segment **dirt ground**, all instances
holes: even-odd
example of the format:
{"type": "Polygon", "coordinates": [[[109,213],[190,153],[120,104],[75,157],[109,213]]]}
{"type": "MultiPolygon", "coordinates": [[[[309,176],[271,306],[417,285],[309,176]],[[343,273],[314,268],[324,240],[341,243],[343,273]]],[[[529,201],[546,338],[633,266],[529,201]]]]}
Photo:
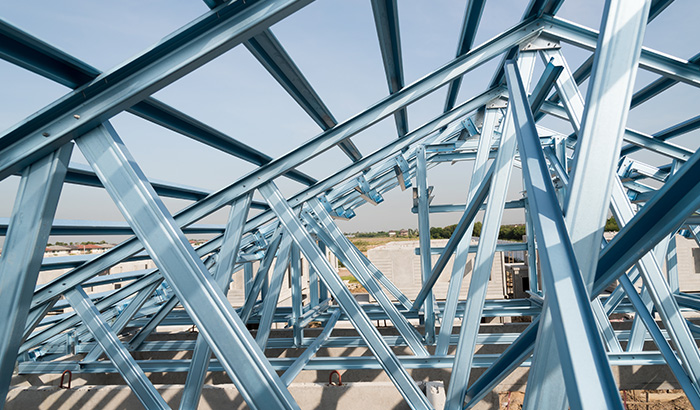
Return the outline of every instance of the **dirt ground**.
{"type": "Polygon", "coordinates": [[[403,241],[415,241],[419,238],[395,237],[377,237],[375,238],[348,238],[359,250],[365,254],[368,250],[385,244],[390,242],[403,241]]]}
{"type": "MultiPolygon", "coordinates": [[[[620,392],[626,409],[631,410],[692,410],[692,407],[682,390],[625,390],[620,392]]],[[[520,410],[523,406],[524,392],[504,392],[499,394],[499,399],[500,409],[507,410],[520,410]]]]}

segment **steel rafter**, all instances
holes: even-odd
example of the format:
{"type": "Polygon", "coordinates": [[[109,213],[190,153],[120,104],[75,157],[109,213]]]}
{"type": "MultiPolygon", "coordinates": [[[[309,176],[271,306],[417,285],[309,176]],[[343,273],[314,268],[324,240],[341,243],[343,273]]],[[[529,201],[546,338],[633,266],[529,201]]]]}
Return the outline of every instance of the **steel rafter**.
{"type": "Polygon", "coordinates": [[[700,326],[685,313],[700,311],[700,298],[685,292],[675,236],[678,231],[699,241],[700,152],[668,140],[700,129],[700,115],[686,113],[687,120],[655,133],[626,126],[628,112],[679,83],[700,87],[700,54],[686,60],[641,46],[646,25],[670,6],[673,0],[606,0],[600,33],[556,16],[564,0],[531,0],[518,24],[475,47],[474,43],[487,1],[467,0],[455,58],[406,86],[396,0],[372,0],[371,4],[389,95],[339,123],[269,27],[312,2],[308,0],[203,1],[211,10],[132,59],[104,72],[0,20],[0,59],[71,88],[71,92],[0,134],[0,180],[15,174],[22,177],[11,216],[0,220],[0,235],[6,237],[0,263],[0,315],[7,318],[0,347],[0,395],[4,400],[17,359],[20,374],[59,373],[65,369],[83,373],[119,373],[146,408],[197,408],[208,371],[226,372],[250,408],[299,408],[287,387],[304,372],[336,369],[383,370],[411,409],[427,409],[433,406],[412,377],[409,369],[448,369],[451,373],[445,409],[472,408],[517,367],[530,367],[524,408],[623,408],[610,366],[667,365],[693,405],[700,406],[700,326]],[[155,93],[238,45],[243,45],[323,131],[275,159],[151,97],[155,93]],[[147,179],[108,120],[125,111],[259,167],[215,191],[147,179]],[[385,193],[416,186],[411,211],[417,215],[421,238],[414,252],[422,275],[418,289],[405,289],[393,271],[389,274],[348,240],[335,220],[362,217],[362,205],[385,206],[385,193]],[[104,188],[124,216],[125,222],[53,220],[63,183],[104,188]],[[497,300],[486,299],[497,252],[524,252],[530,287],[526,298],[497,300]],[[128,235],[126,240],[102,254],[41,257],[49,235],[128,235]],[[473,162],[463,204],[430,203],[441,191],[435,167],[458,161],[473,162]],[[362,156],[350,139],[392,115],[400,137],[362,156]],[[435,118],[409,132],[407,107],[445,85],[448,97],[435,118]],[[459,87],[475,68],[500,59],[487,90],[458,105],[459,87]],[[332,168],[318,181],[296,169],[337,145],[353,162],[332,168]],[[179,403],[160,396],[145,374],[152,372],[186,372],[179,403]],[[527,235],[521,243],[498,243],[500,227],[506,209],[522,211],[527,235]],[[453,213],[459,220],[445,247],[430,242],[431,213],[453,213]],[[483,318],[530,317],[532,322],[521,332],[478,333],[483,318]],[[336,273],[335,260],[345,265],[372,297],[373,303],[359,303],[336,273]],[[192,326],[200,332],[196,338],[148,338],[162,326],[192,326]],[[562,42],[594,53],[574,72],[568,67],[562,42]],[[548,115],[568,122],[575,132],[567,136],[536,123],[548,115]],[[192,359],[136,360],[131,354],[192,352],[192,359]],[[365,348],[370,357],[326,357],[325,348],[365,348]],[[611,210],[622,230],[609,242],[603,240],[603,225],[611,210]],[[640,68],[661,76],[633,94],[634,78],[640,68]],[[306,185],[293,195],[283,195],[277,185],[282,176],[306,185]],[[110,274],[112,268],[151,259],[157,267],[110,274]],[[647,163],[626,157],[642,148],[667,161],[647,163]],[[223,208],[230,213],[226,225],[202,224],[202,220],[223,208]],[[511,198],[513,168],[522,169],[523,195],[511,198]],[[193,201],[172,215],[160,197],[193,201]],[[631,330],[621,330],[610,315],[634,314],[631,330]],[[67,165],[75,142],[90,165],[67,165]],[[503,354],[476,354],[476,345],[504,345],[503,354]],[[543,58],[543,74],[529,93],[537,55],[543,58]],[[211,239],[193,248],[185,234],[210,234],[211,239]],[[68,270],[36,287],[37,277],[57,268],[68,270]],[[472,231],[483,209],[483,225],[477,246],[472,244],[472,231]],[[442,295],[438,283],[450,261],[454,264],[442,295]],[[233,283],[240,287],[243,300],[232,303],[228,298],[233,283]],[[305,349],[298,358],[265,349],[305,349]],[[332,331],[349,323],[358,333],[340,336],[332,331]],[[373,321],[386,321],[396,333],[382,333],[373,321]],[[473,368],[487,368],[473,384],[468,383],[473,368]],[[313,322],[325,327],[318,335],[305,329],[313,322]],[[590,77],[586,98],[577,86],[590,77]],[[281,325],[290,330],[281,338],[274,329],[281,325]],[[470,284],[465,297],[460,297],[465,277],[470,284]],[[664,330],[653,318],[657,312],[664,330]]]}

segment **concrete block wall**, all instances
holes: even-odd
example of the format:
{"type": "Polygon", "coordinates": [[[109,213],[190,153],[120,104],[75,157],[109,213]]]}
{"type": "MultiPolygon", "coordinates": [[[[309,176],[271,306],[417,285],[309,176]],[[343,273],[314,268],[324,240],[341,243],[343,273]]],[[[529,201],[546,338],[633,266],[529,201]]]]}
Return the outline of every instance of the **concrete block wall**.
{"type": "MultiPolygon", "coordinates": [[[[420,291],[422,282],[421,275],[420,256],[415,254],[415,248],[419,247],[419,241],[397,241],[371,249],[367,253],[369,260],[410,299],[415,298],[420,291]]],[[[502,252],[498,252],[494,259],[487,294],[487,299],[504,299],[504,264],[502,252]]],[[[454,264],[454,255],[449,261],[438,281],[433,288],[437,300],[445,300],[454,264]]],[[[475,254],[470,254],[464,272],[465,279],[461,287],[460,298],[466,298],[469,286],[469,278],[473,270],[475,254]]],[[[431,247],[444,247],[448,240],[442,239],[440,240],[431,240],[431,247]]],[[[440,255],[432,255],[432,264],[436,263],[440,255]]]]}

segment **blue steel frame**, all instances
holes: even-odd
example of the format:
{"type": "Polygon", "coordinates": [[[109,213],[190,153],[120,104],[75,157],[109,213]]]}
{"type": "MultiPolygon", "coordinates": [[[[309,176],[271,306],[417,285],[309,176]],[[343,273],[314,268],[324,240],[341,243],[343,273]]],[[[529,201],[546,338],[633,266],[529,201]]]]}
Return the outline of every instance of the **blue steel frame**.
{"type": "Polygon", "coordinates": [[[518,366],[531,366],[524,408],[623,408],[610,366],[668,364],[693,406],[700,407],[700,326],[685,319],[685,310],[700,311],[700,297],[680,292],[674,236],[680,228],[699,238],[700,153],[667,141],[700,128],[700,115],[652,134],[626,128],[627,112],[680,83],[700,88],[700,53],[687,60],[642,47],[645,26],[671,5],[672,0],[606,0],[600,33],[554,16],[564,0],[531,0],[518,24],[481,45],[473,46],[487,0],[468,0],[455,59],[412,84],[405,85],[397,0],[370,1],[388,87],[387,97],[340,124],[268,27],[307,5],[311,0],[204,1],[211,10],[135,58],[105,73],[0,19],[0,58],[73,89],[70,93],[0,134],[0,179],[22,176],[11,218],[0,218],[0,234],[6,237],[0,264],[0,317],[9,318],[0,325],[0,392],[2,410],[17,360],[20,373],[119,372],[146,408],[169,408],[144,373],[168,371],[188,373],[179,408],[196,408],[207,371],[226,371],[250,408],[299,408],[286,387],[303,371],[345,369],[383,369],[412,409],[432,408],[407,369],[452,369],[445,409],[471,408],[518,366]],[[275,159],[153,98],[152,94],[242,43],[323,131],[288,154],[275,159]],[[147,180],[108,120],[123,110],[260,167],[216,192],[174,183],[147,180]],[[345,237],[333,220],[354,218],[359,205],[381,205],[385,192],[417,186],[413,210],[418,216],[423,287],[412,301],[345,237]],[[63,183],[105,188],[125,217],[126,223],[53,220],[63,183]],[[528,299],[485,300],[486,288],[495,253],[508,249],[526,250],[532,290],[528,299]],[[430,169],[449,161],[474,161],[464,204],[431,205],[430,169]],[[41,259],[49,235],[134,235],[104,254],[41,259]],[[361,154],[350,138],[393,114],[399,138],[371,153],[361,154]],[[406,113],[409,105],[446,84],[448,88],[442,114],[411,131],[406,113]],[[460,82],[470,71],[498,57],[501,61],[486,91],[458,105],[460,82]],[[504,209],[524,209],[528,243],[512,245],[495,244],[504,209]],[[296,170],[306,162],[337,145],[352,163],[317,179],[296,170]],[[430,247],[430,213],[461,212],[456,230],[444,248],[430,247]],[[347,266],[377,302],[358,304],[330,265],[328,250],[347,266]],[[532,323],[521,333],[478,333],[482,317],[529,316],[532,323]],[[161,325],[195,325],[200,332],[196,340],[145,340],[161,325]],[[192,360],[134,360],[130,352],[194,351],[192,360]],[[367,347],[375,357],[314,357],[321,348],[367,347]],[[573,73],[564,57],[562,41],[594,53],[573,73]],[[157,269],[97,276],[121,262],[153,259],[157,269]],[[523,168],[524,199],[506,199],[513,167],[523,168]],[[536,124],[548,115],[569,121],[574,131],[567,137],[536,124]],[[454,260],[446,300],[435,300],[433,288],[450,260],[454,260]],[[237,274],[244,281],[245,302],[235,307],[225,297],[237,274]],[[602,227],[611,210],[623,229],[609,244],[602,240],[602,227]],[[275,185],[284,176],[306,185],[299,193],[285,198],[275,185]],[[644,149],[672,163],[654,167],[626,156],[644,149]],[[196,224],[203,218],[224,207],[231,208],[226,226],[196,224]],[[615,313],[635,314],[631,331],[615,329],[608,318],[615,313]],[[639,68],[661,76],[634,93],[632,88],[639,68]],[[193,203],[174,215],[165,208],[160,197],[180,198],[193,203]],[[265,357],[266,349],[306,349],[297,359],[265,357]],[[40,271],[68,268],[68,272],[34,289],[40,271]],[[197,232],[217,235],[195,250],[183,235],[197,232]],[[478,246],[470,245],[474,221],[485,208],[484,223],[478,246]],[[477,344],[508,345],[502,354],[474,354],[477,344]],[[542,77],[528,93],[537,53],[545,63],[542,77]],[[353,325],[358,336],[332,336],[332,330],[342,321],[353,325]],[[371,321],[388,319],[399,335],[382,335],[371,321]],[[278,322],[292,328],[292,338],[274,337],[270,329],[278,322]],[[90,165],[68,164],[74,142],[90,165]],[[287,275],[291,289],[291,306],[281,306],[279,298],[287,275]],[[313,321],[325,326],[318,337],[306,337],[303,329],[313,321]],[[88,287],[120,283],[114,291],[90,294],[88,287]],[[467,384],[472,368],[488,368],[473,384],[467,384]],[[469,278],[468,298],[459,300],[464,276],[469,278]],[[129,341],[119,339],[127,327],[137,331],[129,341]],[[468,254],[476,252],[474,270],[467,271],[468,254]],[[409,346],[410,354],[397,355],[391,347],[409,346]],[[302,255],[309,267],[308,282],[303,282],[302,255]],[[586,99],[577,86],[590,77],[586,99]],[[642,350],[645,341],[653,341],[659,351],[642,350]],[[621,284],[609,295],[605,290],[618,278],[621,284]],[[460,335],[452,335],[457,318],[462,320],[460,335]],[[653,312],[659,312],[664,331],[654,321],[653,312]],[[266,202],[252,201],[257,190],[266,202]],[[254,338],[247,326],[258,327],[254,338]]]}

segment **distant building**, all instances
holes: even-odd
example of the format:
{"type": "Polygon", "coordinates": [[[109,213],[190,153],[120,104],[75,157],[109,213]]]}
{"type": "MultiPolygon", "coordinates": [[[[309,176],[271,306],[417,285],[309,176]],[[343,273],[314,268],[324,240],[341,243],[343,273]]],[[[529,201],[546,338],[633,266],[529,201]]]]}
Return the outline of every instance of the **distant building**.
{"type": "Polygon", "coordinates": [[[52,245],[46,247],[44,256],[49,257],[64,256],[77,255],[95,253],[102,253],[109,249],[113,248],[115,244],[82,244],[60,245],[52,245]]]}
{"type": "Polygon", "coordinates": [[[51,246],[47,246],[45,249],[45,256],[68,256],[72,250],[71,246],[53,245],[51,246]]]}
{"type": "Polygon", "coordinates": [[[389,237],[395,237],[397,236],[397,232],[392,230],[393,231],[389,231],[388,233],[389,237]]]}
{"type": "Polygon", "coordinates": [[[406,229],[401,229],[398,234],[398,236],[403,237],[408,237],[409,235],[409,231],[406,229]]]}

